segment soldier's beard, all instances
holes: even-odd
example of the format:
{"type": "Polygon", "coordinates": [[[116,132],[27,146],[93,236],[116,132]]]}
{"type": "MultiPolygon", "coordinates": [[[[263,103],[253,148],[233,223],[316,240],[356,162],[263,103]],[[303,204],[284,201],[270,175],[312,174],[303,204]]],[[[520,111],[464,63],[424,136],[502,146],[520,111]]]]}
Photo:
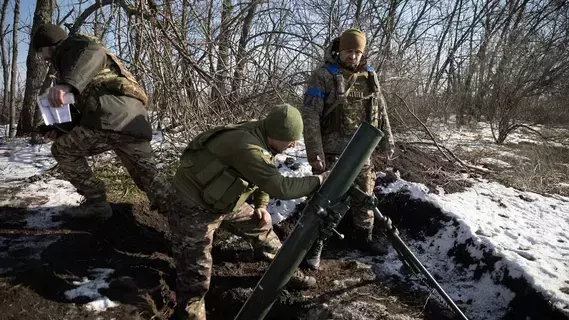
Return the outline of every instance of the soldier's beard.
{"type": "Polygon", "coordinates": [[[344,62],[340,62],[343,67],[351,71],[355,71],[357,69],[358,65],[358,64],[354,62],[350,63],[344,62]]]}

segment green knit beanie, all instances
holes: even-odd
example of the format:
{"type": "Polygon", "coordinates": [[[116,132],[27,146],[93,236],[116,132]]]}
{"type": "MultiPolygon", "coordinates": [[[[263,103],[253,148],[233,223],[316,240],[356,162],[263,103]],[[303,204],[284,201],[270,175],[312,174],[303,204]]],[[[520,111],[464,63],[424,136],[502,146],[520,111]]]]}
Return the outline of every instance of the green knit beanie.
{"type": "Polygon", "coordinates": [[[32,37],[32,44],[35,51],[39,51],[40,48],[45,47],[52,46],[57,44],[68,37],[68,34],[60,27],[56,25],[50,23],[46,23],[39,26],[36,31],[32,37]]]}
{"type": "Polygon", "coordinates": [[[303,132],[303,124],[302,117],[298,109],[288,104],[276,105],[270,112],[265,119],[266,131],[268,136],[279,141],[295,141],[301,139],[303,132]]]}

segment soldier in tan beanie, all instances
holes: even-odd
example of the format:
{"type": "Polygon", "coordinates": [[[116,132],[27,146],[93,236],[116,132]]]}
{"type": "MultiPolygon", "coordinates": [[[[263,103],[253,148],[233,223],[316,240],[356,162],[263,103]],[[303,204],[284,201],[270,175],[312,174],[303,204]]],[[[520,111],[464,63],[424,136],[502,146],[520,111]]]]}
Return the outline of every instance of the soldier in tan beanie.
{"type": "Polygon", "coordinates": [[[356,29],[348,29],[341,34],[339,41],[339,47],[340,61],[343,65],[349,69],[353,70],[357,69],[362,57],[366,47],[366,37],[360,30],[356,29]]]}
{"type": "MultiPolygon", "coordinates": [[[[342,152],[361,123],[365,121],[382,130],[385,136],[380,143],[380,150],[387,153],[387,159],[393,155],[394,145],[384,99],[375,71],[367,62],[364,54],[367,46],[365,34],[357,29],[347,29],[328,46],[325,57],[325,63],[313,72],[308,81],[308,85],[304,97],[304,103],[301,109],[304,125],[303,133],[307,156],[314,173],[319,173],[331,168],[342,152]]],[[[371,238],[375,220],[372,212],[362,206],[353,206],[346,218],[351,215],[354,227],[351,239],[354,246],[368,254],[386,254],[387,248],[371,238]]],[[[355,182],[363,191],[372,194],[376,179],[376,170],[369,159],[355,182]]],[[[318,270],[323,243],[320,239],[307,254],[304,266],[318,270]]]]}

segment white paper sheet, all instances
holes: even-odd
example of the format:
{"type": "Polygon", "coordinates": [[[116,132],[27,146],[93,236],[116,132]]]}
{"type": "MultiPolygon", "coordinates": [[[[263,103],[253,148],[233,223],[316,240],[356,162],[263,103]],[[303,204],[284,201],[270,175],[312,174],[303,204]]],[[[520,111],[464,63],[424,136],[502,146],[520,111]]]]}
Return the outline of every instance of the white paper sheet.
{"type": "Polygon", "coordinates": [[[47,98],[48,94],[46,93],[37,97],[37,102],[39,107],[45,124],[50,125],[56,123],[72,122],[70,110],[70,104],[75,102],[74,95],[70,93],[65,94],[63,99],[64,104],[59,107],[55,107],[51,106],[47,98]]]}

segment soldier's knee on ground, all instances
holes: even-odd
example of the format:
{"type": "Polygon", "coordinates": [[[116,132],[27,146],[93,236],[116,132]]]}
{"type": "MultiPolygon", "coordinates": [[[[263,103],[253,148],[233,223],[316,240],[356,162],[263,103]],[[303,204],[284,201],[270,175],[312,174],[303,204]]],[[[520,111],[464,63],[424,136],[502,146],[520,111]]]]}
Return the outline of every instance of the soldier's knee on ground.
{"type": "Polygon", "coordinates": [[[272,261],[275,257],[279,249],[281,248],[282,244],[280,240],[276,234],[271,229],[263,239],[258,241],[253,241],[252,245],[254,249],[254,259],[264,261],[272,261]]]}

